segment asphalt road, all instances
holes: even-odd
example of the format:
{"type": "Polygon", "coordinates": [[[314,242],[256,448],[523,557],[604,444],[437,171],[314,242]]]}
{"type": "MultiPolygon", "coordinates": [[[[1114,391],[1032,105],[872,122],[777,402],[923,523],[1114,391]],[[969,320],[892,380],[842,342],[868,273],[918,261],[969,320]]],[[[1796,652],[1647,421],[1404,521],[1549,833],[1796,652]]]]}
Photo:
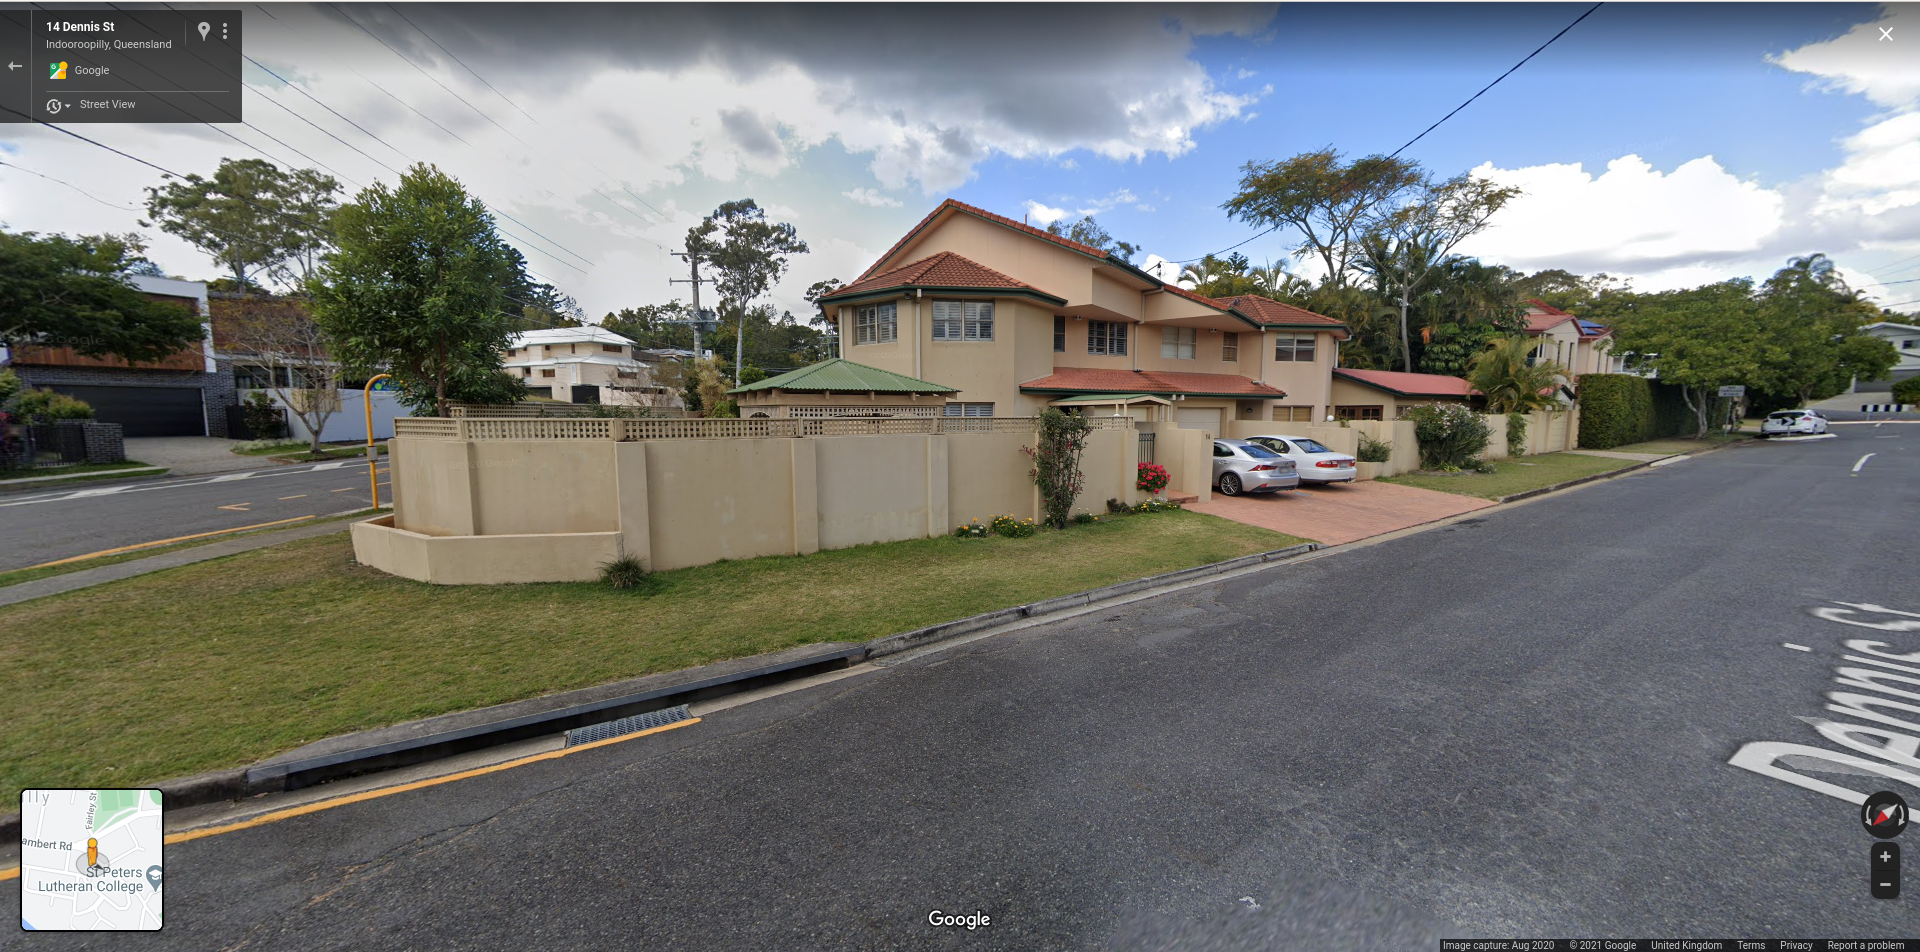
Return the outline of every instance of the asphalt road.
{"type": "MultiPolygon", "coordinates": [[[[147,542],[263,524],[305,516],[325,516],[368,507],[371,502],[365,459],[287,466],[214,475],[72,484],[43,491],[16,491],[0,496],[0,572],[147,542]]],[[[379,465],[382,501],[387,503],[388,481],[384,461],[379,465]]]]}
{"type": "MultiPolygon", "coordinates": [[[[0,934],[9,947],[400,949],[1437,949],[1437,937],[1920,937],[1920,897],[1869,899],[1866,837],[1853,804],[1727,763],[1748,741],[1822,742],[1798,716],[1819,716],[1843,639],[1870,637],[1913,652],[1920,636],[1838,624],[1809,613],[1838,600],[1919,612],[1920,427],[1850,427],[1833,440],[1741,446],[1399,538],[950,649],[840,681],[719,712],[694,726],[553,760],[167,847],[165,931],[141,935],[0,934]],[[972,931],[928,925],[932,910],[991,915],[992,925],[972,931]]],[[[1861,792],[1899,785],[1873,777],[1819,774],[1861,792]]]]}

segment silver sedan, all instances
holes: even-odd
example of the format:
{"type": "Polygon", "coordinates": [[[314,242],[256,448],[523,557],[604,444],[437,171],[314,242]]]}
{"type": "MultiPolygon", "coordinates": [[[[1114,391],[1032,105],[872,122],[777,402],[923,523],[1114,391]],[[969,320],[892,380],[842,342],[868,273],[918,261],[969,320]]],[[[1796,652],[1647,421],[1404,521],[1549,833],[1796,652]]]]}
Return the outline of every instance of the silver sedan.
{"type": "Polygon", "coordinates": [[[1214,440],[1213,445],[1213,485],[1225,496],[1236,496],[1242,493],[1266,493],[1297,488],[1300,480],[1294,462],[1264,447],[1243,440],[1214,440]]]}

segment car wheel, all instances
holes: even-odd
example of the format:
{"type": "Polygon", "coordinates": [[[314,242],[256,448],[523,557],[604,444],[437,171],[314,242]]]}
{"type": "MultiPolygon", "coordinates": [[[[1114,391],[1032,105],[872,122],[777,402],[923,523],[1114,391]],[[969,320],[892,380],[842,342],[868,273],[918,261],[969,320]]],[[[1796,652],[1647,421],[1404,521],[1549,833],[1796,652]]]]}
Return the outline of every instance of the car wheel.
{"type": "Polygon", "coordinates": [[[1242,488],[1240,480],[1236,475],[1230,473],[1222,476],[1219,487],[1222,494],[1230,497],[1239,495],[1242,488]]]}

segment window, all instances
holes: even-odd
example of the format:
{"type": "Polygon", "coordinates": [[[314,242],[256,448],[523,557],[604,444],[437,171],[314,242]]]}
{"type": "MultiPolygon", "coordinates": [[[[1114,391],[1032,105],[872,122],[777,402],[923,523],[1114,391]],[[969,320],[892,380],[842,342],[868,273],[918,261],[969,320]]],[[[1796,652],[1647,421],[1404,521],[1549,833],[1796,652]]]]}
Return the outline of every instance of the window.
{"type": "Polygon", "coordinates": [[[555,377],[555,369],[549,368],[540,370],[540,376],[544,378],[551,378],[555,377]]]}
{"type": "Polygon", "coordinates": [[[1162,359],[1179,359],[1190,360],[1195,358],[1196,329],[1191,328],[1162,327],[1161,355],[1162,359]]]}
{"type": "Polygon", "coordinates": [[[1213,445],[1213,455],[1216,457],[1232,457],[1234,454],[1233,450],[1225,444],[1216,441],[1213,445]]]}
{"type": "Polygon", "coordinates": [[[1112,321],[1088,321],[1088,354],[1123,356],[1127,354],[1127,323],[1112,321]]]}
{"type": "Polygon", "coordinates": [[[1915,342],[1913,339],[1905,339],[1901,341],[1901,349],[1912,349],[1915,342]]]}
{"type": "Polygon", "coordinates": [[[602,344],[602,351],[616,354],[621,353],[622,349],[620,345],[602,344]]]}
{"type": "Polygon", "coordinates": [[[1239,344],[1237,332],[1225,332],[1222,336],[1222,361],[1237,362],[1238,358],[1239,344]]]}
{"type": "Polygon", "coordinates": [[[1315,335],[1311,333],[1293,333],[1281,332],[1276,334],[1275,361],[1286,361],[1311,362],[1315,359],[1315,335]]]}
{"type": "Polygon", "coordinates": [[[1344,420],[1372,420],[1377,421],[1383,419],[1383,407],[1375,405],[1376,406],[1335,406],[1335,417],[1344,420]]]}
{"type": "Polygon", "coordinates": [[[857,308],[855,312],[855,344],[871,344],[897,341],[897,309],[894,303],[857,308]]]}
{"type": "Polygon", "coordinates": [[[1307,406],[1274,406],[1272,410],[1271,419],[1275,422],[1312,422],[1312,408],[1307,406]]]}
{"type": "Polygon", "coordinates": [[[1053,319],[1053,348],[1054,352],[1064,353],[1066,349],[1066,317],[1057,315],[1053,319]]]}
{"type": "Polygon", "coordinates": [[[990,402],[981,403],[977,402],[949,402],[944,405],[943,412],[946,417],[993,417],[994,404],[990,402]]]}
{"type": "Polygon", "coordinates": [[[933,306],[932,339],[936,341],[991,341],[993,337],[993,306],[991,302],[934,301],[933,306]]]}

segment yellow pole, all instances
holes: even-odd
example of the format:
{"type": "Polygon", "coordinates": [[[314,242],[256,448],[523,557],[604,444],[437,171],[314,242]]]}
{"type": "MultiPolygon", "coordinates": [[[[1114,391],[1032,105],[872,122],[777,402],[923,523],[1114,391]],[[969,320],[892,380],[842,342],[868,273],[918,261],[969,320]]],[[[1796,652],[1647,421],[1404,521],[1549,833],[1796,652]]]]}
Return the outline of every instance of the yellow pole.
{"type": "Polygon", "coordinates": [[[374,441],[374,431],[371,412],[371,398],[372,386],[379,381],[389,379],[392,375],[383,373],[374,376],[367,381],[363,389],[363,406],[365,411],[367,440],[367,450],[372,506],[375,511],[380,507],[377,484],[377,471],[378,451],[374,441]]]}

